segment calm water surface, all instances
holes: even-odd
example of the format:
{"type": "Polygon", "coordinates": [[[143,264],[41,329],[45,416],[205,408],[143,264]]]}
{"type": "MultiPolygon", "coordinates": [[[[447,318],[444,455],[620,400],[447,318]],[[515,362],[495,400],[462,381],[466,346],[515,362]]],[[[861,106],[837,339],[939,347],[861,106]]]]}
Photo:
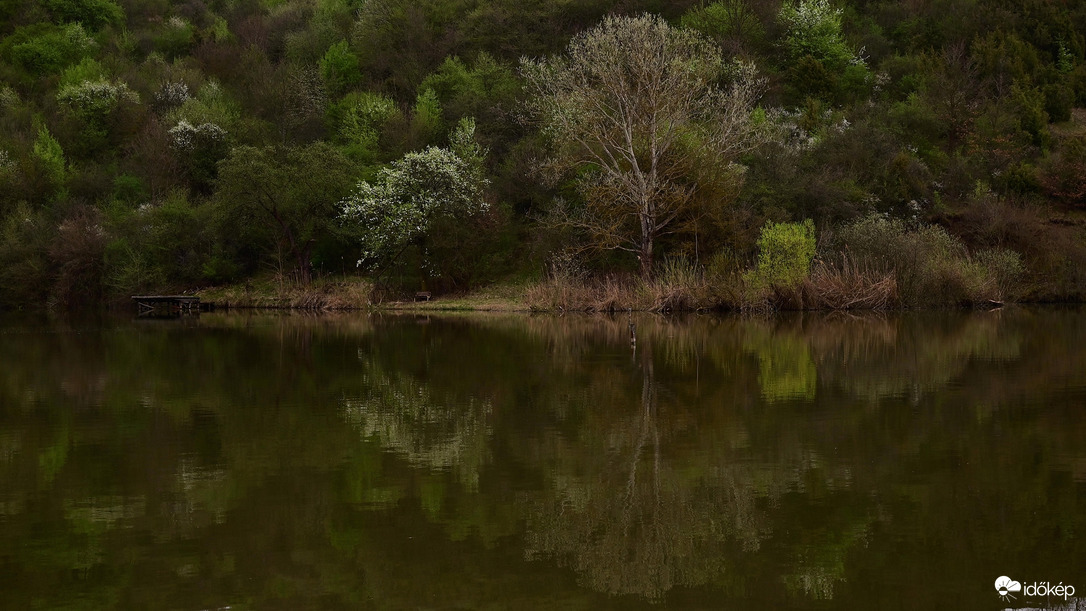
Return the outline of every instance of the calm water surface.
{"type": "Polygon", "coordinates": [[[0,609],[465,609],[469,608],[992,609],[1045,602],[1023,594],[1004,604],[992,586],[997,576],[1086,588],[1086,310],[1009,309],[997,312],[890,315],[808,315],[777,318],[635,318],[638,342],[630,346],[627,317],[209,315],[173,321],[110,319],[87,323],[0,318],[0,609]]]}

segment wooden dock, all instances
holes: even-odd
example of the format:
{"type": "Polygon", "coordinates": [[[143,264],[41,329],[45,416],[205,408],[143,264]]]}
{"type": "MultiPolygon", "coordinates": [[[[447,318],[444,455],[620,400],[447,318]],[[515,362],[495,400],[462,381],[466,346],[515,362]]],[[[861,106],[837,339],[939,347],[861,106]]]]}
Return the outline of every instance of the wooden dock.
{"type": "Polygon", "coordinates": [[[161,309],[172,311],[187,312],[196,312],[200,311],[200,298],[196,296],[182,295],[151,295],[147,296],[132,296],[132,300],[136,302],[139,308],[141,314],[161,309]]]}

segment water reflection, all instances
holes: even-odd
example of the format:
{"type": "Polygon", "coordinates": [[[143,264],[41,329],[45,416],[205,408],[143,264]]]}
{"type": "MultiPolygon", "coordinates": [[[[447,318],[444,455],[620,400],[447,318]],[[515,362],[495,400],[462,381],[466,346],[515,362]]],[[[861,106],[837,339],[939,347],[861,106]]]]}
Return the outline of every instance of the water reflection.
{"type": "Polygon", "coordinates": [[[999,312],[797,316],[778,318],[639,318],[636,351],[629,346],[627,318],[494,316],[406,318],[206,315],[185,321],[106,321],[92,324],[6,323],[0,335],[0,580],[6,605],[105,608],[307,608],[512,606],[582,608],[638,606],[777,608],[995,608],[991,582],[1000,573],[1086,584],[1086,542],[1073,534],[1086,529],[1086,420],[1086,312],[1018,309],[999,312]]]}

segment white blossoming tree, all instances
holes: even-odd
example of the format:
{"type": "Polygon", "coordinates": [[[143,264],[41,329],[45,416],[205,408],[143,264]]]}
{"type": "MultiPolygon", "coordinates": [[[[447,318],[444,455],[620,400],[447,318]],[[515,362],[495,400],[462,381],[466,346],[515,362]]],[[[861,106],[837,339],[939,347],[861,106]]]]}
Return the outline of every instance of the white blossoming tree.
{"type": "Polygon", "coordinates": [[[426,266],[427,241],[435,227],[446,221],[464,221],[488,211],[489,205],[483,196],[488,183],[483,173],[482,162],[484,154],[474,139],[475,124],[473,119],[463,119],[453,133],[449,148],[429,147],[421,151],[410,153],[381,171],[377,181],[359,183],[355,191],[341,203],[341,221],[344,228],[360,245],[359,267],[383,271],[395,265],[409,248],[418,247],[426,266]]]}
{"type": "Polygon", "coordinates": [[[110,132],[117,124],[122,122],[121,113],[123,106],[139,104],[139,97],[122,81],[111,82],[103,79],[87,80],[62,86],[57,94],[57,101],[82,125],[82,147],[88,150],[93,150],[103,145],[110,132]]]}

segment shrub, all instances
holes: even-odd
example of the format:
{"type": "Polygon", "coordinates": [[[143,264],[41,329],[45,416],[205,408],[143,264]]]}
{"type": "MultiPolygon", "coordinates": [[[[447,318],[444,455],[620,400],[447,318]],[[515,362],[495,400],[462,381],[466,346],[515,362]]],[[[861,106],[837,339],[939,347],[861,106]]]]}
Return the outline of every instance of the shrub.
{"type": "Polygon", "coordinates": [[[682,27],[694,30],[724,45],[729,50],[737,51],[741,49],[744,42],[759,44],[765,37],[764,29],[758,17],[745,1],[739,0],[722,0],[692,9],[682,16],[680,23],[682,27]]]}
{"type": "Polygon", "coordinates": [[[779,223],[767,222],[762,229],[758,243],[759,253],[755,269],[748,271],[744,278],[749,288],[757,292],[773,287],[787,288],[796,286],[808,276],[816,245],[813,222],[808,219],[801,223],[779,223]]]}
{"type": "Polygon", "coordinates": [[[1023,274],[1024,270],[1021,256],[1016,252],[1006,249],[990,249],[979,252],[976,256],[976,262],[981,268],[989,283],[988,289],[994,293],[991,299],[999,301],[1016,297],[1020,288],[1019,281],[1023,274]]]}
{"type": "Polygon", "coordinates": [[[843,37],[841,21],[843,10],[835,7],[827,0],[799,0],[795,2],[789,2],[782,5],[778,18],[785,30],[783,44],[788,53],[795,59],[810,56],[834,70],[843,69],[848,63],[862,61],[852,51],[843,37]]]}
{"type": "Polygon", "coordinates": [[[903,305],[912,306],[976,303],[988,300],[1001,301],[1017,292],[1016,282],[1022,270],[1021,259],[1017,253],[1003,249],[984,251],[972,258],[960,240],[939,226],[923,225],[911,228],[903,221],[874,214],[839,229],[833,243],[834,251],[826,256],[841,263],[848,258],[865,270],[877,276],[892,273],[896,280],[897,290],[903,305]]]}

